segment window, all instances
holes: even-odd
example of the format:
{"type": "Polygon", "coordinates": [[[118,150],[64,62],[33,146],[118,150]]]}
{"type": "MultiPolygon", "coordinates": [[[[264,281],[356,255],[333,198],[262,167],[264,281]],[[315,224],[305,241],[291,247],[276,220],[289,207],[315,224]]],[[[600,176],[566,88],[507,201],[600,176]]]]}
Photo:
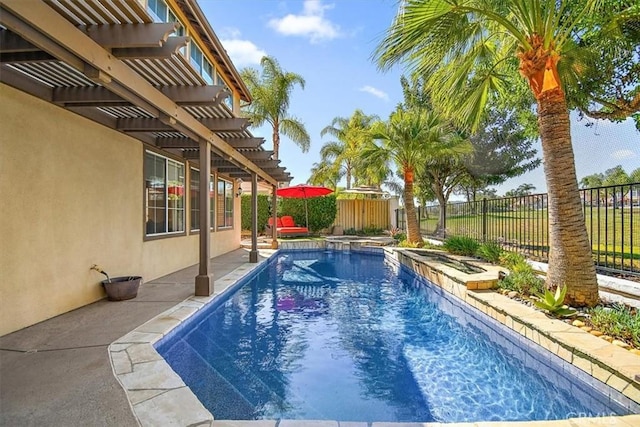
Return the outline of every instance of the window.
{"type": "Polygon", "coordinates": [[[185,208],[184,204],[185,174],[185,168],[183,164],[148,151],[145,154],[144,170],[145,184],[146,235],[157,235],[162,234],[184,232],[185,228],[185,208]]]}
{"type": "Polygon", "coordinates": [[[204,55],[199,47],[192,42],[191,44],[190,63],[194,68],[204,79],[210,85],[214,84],[214,68],[204,55]]]}
{"type": "Polygon", "coordinates": [[[217,189],[217,228],[224,228],[233,227],[233,217],[234,211],[233,206],[234,202],[233,185],[231,182],[225,180],[219,179],[217,189]]]}
{"type": "Polygon", "coordinates": [[[190,228],[192,231],[199,230],[199,213],[200,209],[199,194],[199,171],[192,169],[191,168],[190,175],[190,228]]]}
{"type": "Polygon", "coordinates": [[[190,44],[190,59],[191,65],[195,68],[198,73],[201,73],[203,56],[202,52],[199,47],[192,42],[190,44]]]}
{"type": "Polygon", "coordinates": [[[167,22],[176,22],[180,24],[180,28],[179,28],[173,33],[169,36],[175,37],[180,36],[184,36],[185,34],[185,28],[184,26],[179,20],[174,13],[169,10],[168,13],[168,18],[167,22]]]}
{"type": "MultiPolygon", "coordinates": [[[[199,170],[191,169],[190,182],[190,212],[191,216],[190,227],[191,231],[196,231],[200,229],[200,225],[199,220],[200,216],[199,183],[200,175],[199,170]]],[[[214,228],[214,204],[215,200],[214,181],[212,176],[210,182],[210,189],[209,193],[210,201],[210,220],[211,228],[214,228]]]]}
{"type": "Polygon", "coordinates": [[[213,73],[214,67],[210,64],[208,60],[204,59],[203,60],[203,68],[201,73],[207,84],[212,85],[213,85],[214,80],[213,73]]]}
{"type": "Polygon", "coordinates": [[[163,0],[148,0],[147,9],[151,16],[155,22],[168,22],[167,17],[168,19],[168,14],[169,10],[166,4],[163,0]]]}

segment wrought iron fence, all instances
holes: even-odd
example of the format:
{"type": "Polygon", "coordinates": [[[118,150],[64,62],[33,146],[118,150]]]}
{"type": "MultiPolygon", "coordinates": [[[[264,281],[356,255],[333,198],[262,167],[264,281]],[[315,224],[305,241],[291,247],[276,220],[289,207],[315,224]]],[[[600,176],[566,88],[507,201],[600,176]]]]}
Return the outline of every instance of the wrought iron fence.
{"type": "MultiPolygon", "coordinates": [[[[509,197],[468,202],[451,202],[446,205],[441,219],[441,207],[437,205],[417,208],[418,220],[423,234],[443,238],[450,236],[468,236],[478,240],[499,242],[506,249],[522,252],[532,258],[544,261],[548,260],[549,242],[548,194],[535,194],[519,197],[509,197]],[[439,236],[435,236],[437,230],[444,230],[439,236]]],[[[640,275],[640,183],[608,186],[580,190],[586,227],[591,240],[594,262],[599,270],[625,274],[640,275]]],[[[403,209],[397,209],[396,220],[400,228],[407,229],[403,209]]]]}

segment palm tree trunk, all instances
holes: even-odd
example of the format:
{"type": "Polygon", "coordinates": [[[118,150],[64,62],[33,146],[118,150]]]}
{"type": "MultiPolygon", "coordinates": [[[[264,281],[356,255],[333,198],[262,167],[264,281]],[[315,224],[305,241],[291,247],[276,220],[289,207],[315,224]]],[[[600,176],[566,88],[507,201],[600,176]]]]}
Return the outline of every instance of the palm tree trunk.
{"type": "Polygon", "coordinates": [[[564,94],[560,91],[554,94],[544,93],[538,98],[538,123],[541,136],[546,180],[548,192],[549,228],[550,239],[549,268],[547,274],[546,287],[567,285],[566,303],[575,306],[594,306],[599,300],[597,280],[590,242],[586,229],[575,169],[574,155],[571,140],[569,115],[564,94]]]}
{"type": "Polygon", "coordinates": [[[403,194],[407,219],[407,241],[414,243],[424,243],[421,235],[416,213],[414,202],[413,181],[412,176],[409,177],[410,172],[405,172],[404,183],[404,194],[403,194]]]}
{"type": "Polygon", "coordinates": [[[278,160],[279,156],[279,148],[280,142],[279,129],[279,125],[276,121],[273,126],[272,133],[273,149],[274,153],[272,157],[273,160],[278,160]]]}

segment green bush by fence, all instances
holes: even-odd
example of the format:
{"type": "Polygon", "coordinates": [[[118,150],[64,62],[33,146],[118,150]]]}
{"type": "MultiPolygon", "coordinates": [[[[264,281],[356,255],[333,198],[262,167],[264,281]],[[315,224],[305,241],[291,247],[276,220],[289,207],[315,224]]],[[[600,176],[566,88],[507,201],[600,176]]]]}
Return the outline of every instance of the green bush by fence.
{"type": "MultiPolygon", "coordinates": [[[[333,195],[323,197],[311,198],[307,199],[309,216],[309,225],[308,227],[311,232],[316,232],[329,227],[333,224],[337,214],[337,208],[336,197],[333,195]]],[[[301,225],[305,225],[305,199],[285,198],[278,199],[278,216],[290,215],[293,216],[295,223],[301,225]]],[[[263,232],[271,215],[271,196],[263,194],[258,194],[258,231],[263,232]]],[[[243,194],[241,200],[241,225],[243,230],[251,230],[251,194],[243,194]]]]}
{"type": "MultiPolygon", "coordinates": [[[[329,195],[322,197],[318,197],[306,199],[308,207],[308,227],[311,232],[315,233],[332,225],[337,215],[336,195],[329,195]]],[[[299,225],[305,225],[305,200],[294,198],[281,198],[278,202],[278,216],[288,215],[293,216],[295,223],[299,225]]]]}
{"type": "MultiPolygon", "coordinates": [[[[258,194],[257,198],[258,206],[258,232],[263,232],[268,222],[268,219],[270,215],[270,196],[265,194],[258,194]]],[[[251,194],[243,194],[241,200],[241,226],[243,230],[251,230],[251,194]]]]}

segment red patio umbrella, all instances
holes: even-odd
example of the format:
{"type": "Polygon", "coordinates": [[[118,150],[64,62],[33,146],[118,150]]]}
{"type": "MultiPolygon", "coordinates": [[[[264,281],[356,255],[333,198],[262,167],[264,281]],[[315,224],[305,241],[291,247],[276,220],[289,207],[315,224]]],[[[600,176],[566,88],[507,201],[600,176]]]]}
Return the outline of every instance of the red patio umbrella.
{"type": "Polygon", "coordinates": [[[280,188],[276,189],[276,195],[285,198],[301,198],[305,199],[305,207],[306,225],[308,229],[308,216],[307,199],[309,198],[323,196],[332,193],[334,190],[321,186],[315,186],[304,184],[298,184],[298,185],[280,188]]]}

